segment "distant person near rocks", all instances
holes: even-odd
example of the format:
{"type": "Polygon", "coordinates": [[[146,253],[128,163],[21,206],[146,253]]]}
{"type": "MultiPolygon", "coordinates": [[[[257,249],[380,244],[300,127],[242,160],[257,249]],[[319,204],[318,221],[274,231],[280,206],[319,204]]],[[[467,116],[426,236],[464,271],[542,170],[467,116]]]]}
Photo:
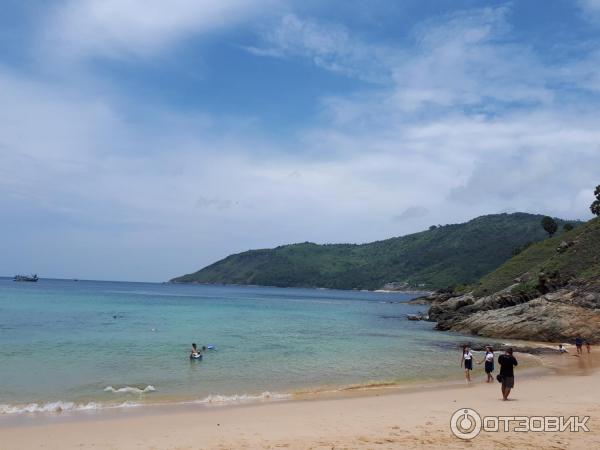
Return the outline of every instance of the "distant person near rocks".
{"type": "Polygon", "coordinates": [[[508,400],[508,398],[512,388],[514,387],[514,367],[518,365],[517,359],[513,356],[513,348],[508,348],[504,354],[499,356],[498,361],[500,368],[500,372],[497,380],[501,382],[501,388],[504,401],[508,400]]]}
{"type": "Polygon", "coordinates": [[[575,343],[577,351],[577,355],[582,355],[583,351],[582,350],[583,342],[584,342],[582,338],[579,336],[575,338],[575,343]]]}

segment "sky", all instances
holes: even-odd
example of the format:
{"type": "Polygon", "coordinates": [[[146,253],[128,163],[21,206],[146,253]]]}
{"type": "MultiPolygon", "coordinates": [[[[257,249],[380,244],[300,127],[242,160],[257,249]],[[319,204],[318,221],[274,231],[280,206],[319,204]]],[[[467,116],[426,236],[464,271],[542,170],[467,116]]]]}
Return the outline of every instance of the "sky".
{"type": "Polygon", "coordinates": [[[547,214],[568,219],[589,219],[594,188],[600,181],[600,0],[505,1],[485,0],[327,0],[72,0],[42,1],[0,0],[0,275],[37,272],[41,277],[149,281],[163,281],[198,269],[232,253],[296,242],[362,243],[423,230],[430,225],[463,222],[483,214],[522,211],[547,214]]]}

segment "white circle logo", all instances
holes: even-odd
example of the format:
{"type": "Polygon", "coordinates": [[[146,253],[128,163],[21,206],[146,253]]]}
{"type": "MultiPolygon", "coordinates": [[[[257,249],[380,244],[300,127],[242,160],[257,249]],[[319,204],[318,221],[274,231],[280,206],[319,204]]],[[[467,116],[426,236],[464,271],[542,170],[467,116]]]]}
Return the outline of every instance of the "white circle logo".
{"type": "Polygon", "coordinates": [[[452,416],[450,422],[450,427],[453,434],[457,437],[464,440],[469,440],[475,438],[480,433],[482,426],[482,421],[480,415],[472,409],[464,408],[456,411],[452,416]]]}

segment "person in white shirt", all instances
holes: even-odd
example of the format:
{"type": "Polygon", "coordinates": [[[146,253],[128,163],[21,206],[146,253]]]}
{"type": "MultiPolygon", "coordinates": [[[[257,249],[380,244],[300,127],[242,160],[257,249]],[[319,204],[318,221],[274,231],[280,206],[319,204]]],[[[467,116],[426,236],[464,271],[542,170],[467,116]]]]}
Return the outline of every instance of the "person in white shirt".
{"type": "Polygon", "coordinates": [[[472,371],[473,363],[473,355],[469,347],[470,346],[463,346],[463,352],[461,358],[461,368],[464,364],[465,376],[467,381],[470,382],[471,380],[470,372],[472,371]]]}
{"type": "Polygon", "coordinates": [[[486,382],[489,383],[494,381],[492,374],[494,370],[494,354],[493,350],[491,346],[486,346],[486,350],[484,359],[478,364],[485,363],[485,371],[487,375],[487,379],[486,382]]]}

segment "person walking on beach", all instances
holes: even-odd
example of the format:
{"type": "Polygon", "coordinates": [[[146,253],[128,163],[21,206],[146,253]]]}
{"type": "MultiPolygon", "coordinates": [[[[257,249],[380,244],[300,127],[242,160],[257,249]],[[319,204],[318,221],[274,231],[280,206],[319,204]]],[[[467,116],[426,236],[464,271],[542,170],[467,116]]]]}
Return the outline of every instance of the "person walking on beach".
{"type": "Polygon", "coordinates": [[[492,374],[494,370],[494,354],[493,350],[491,346],[486,346],[486,350],[484,359],[478,364],[485,363],[485,371],[487,375],[487,383],[493,382],[493,378],[492,374]]]}
{"type": "Polygon", "coordinates": [[[511,391],[514,386],[514,367],[518,365],[517,359],[513,356],[513,348],[508,348],[504,354],[499,356],[498,361],[500,368],[499,380],[502,383],[501,388],[504,401],[508,400],[508,397],[511,391]]]}
{"type": "Polygon", "coordinates": [[[591,352],[591,345],[587,339],[585,343],[587,352],[589,355],[591,352]]]}
{"type": "Polygon", "coordinates": [[[577,336],[575,340],[575,343],[577,351],[577,356],[582,355],[583,351],[582,352],[583,340],[580,336],[577,336]]]}
{"type": "Polygon", "coordinates": [[[472,369],[473,357],[473,355],[469,347],[470,346],[463,346],[463,352],[461,358],[461,366],[462,368],[464,363],[465,376],[467,381],[470,382],[471,380],[470,373],[472,369]]]}

